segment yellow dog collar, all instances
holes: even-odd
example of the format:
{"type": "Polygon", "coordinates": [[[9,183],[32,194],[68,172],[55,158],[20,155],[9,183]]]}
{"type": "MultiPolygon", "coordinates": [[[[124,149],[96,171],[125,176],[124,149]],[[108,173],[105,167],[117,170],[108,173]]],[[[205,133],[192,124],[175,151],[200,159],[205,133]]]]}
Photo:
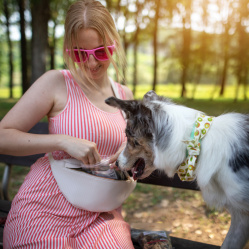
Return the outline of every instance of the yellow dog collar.
{"type": "Polygon", "coordinates": [[[215,118],[211,116],[207,116],[200,113],[199,112],[191,134],[191,140],[182,141],[187,144],[187,156],[185,160],[179,167],[177,171],[179,178],[183,181],[191,181],[195,180],[196,174],[195,170],[198,157],[200,153],[200,143],[208,131],[214,119],[215,118]]]}

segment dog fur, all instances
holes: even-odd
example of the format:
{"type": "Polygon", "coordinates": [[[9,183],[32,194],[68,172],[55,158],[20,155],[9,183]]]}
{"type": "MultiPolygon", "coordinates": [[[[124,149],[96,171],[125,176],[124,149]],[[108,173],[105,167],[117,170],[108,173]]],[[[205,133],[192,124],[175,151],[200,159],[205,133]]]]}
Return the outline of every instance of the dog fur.
{"type": "MultiPolygon", "coordinates": [[[[231,213],[231,225],[227,235],[222,245],[221,249],[242,249],[245,245],[249,238],[249,116],[237,113],[227,113],[215,118],[207,134],[201,142],[201,152],[197,159],[196,174],[196,179],[204,199],[208,206],[220,209],[225,208],[231,213]]],[[[127,143],[126,147],[119,156],[117,163],[121,170],[132,170],[135,178],[144,178],[148,176],[156,169],[163,171],[170,177],[173,177],[179,166],[186,159],[186,149],[187,145],[181,141],[189,140],[197,115],[200,111],[176,104],[165,98],[157,95],[154,91],[149,91],[141,101],[135,100],[124,101],[113,97],[107,99],[105,103],[123,110],[127,117],[127,125],[126,129],[127,143]]]]}

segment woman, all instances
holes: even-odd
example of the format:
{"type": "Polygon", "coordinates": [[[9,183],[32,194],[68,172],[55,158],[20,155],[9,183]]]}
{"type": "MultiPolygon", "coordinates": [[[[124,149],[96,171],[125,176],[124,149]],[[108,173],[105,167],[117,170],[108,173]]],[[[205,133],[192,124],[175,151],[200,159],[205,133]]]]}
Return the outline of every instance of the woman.
{"type": "MultiPolygon", "coordinates": [[[[30,88],[0,123],[0,154],[23,155],[52,152],[54,159],[76,158],[86,164],[98,163],[103,155],[113,155],[113,162],[117,157],[125,140],[124,130],[125,122],[120,112],[104,103],[104,99],[114,95],[107,73],[108,68],[111,62],[119,75],[118,66],[122,68],[125,64],[125,59],[120,40],[112,18],[108,11],[100,2],[92,0],[84,0],[75,3],[69,8],[65,22],[64,53],[64,59],[69,70],[55,71],[50,71],[41,76],[30,88]],[[49,135],[38,135],[26,133],[40,120],[47,115],[49,123],[49,135]],[[117,66],[112,57],[114,53],[118,60],[117,66]]],[[[52,173],[47,154],[32,166],[13,202],[4,230],[4,248],[87,248],[116,249],[133,248],[128,224],[123,219],[118,209],[107,213],[96,213],[74,207],[66,200],[60,191],[52,173]]],[[[133,99],[132,92],[126,87],[115,83],[120,95],[124,99],[133,99]]]]}

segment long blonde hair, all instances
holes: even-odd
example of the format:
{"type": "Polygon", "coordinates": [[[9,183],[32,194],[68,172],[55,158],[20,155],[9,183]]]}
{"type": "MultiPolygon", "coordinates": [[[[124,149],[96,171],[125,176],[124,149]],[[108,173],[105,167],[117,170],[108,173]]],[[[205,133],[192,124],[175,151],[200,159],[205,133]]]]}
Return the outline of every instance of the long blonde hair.
{"type": "MultiPolygon", "coordinates": [[[[124,51],[121,42],[120,37],[118,33],[113,19],[111,15],[107,9],[98,1],[94,0],[81,0],[72,4],[69,8],[67,13],[64,27],[65,27],[63,54],[64,60],[67,67],[78,80],[82,81],[81,77],[77,71],[76,63],[72,59],[68,52],[66,52],[66,49],[74,50],[73,43],[75,40],[77,45],[79,31],[83,29],[94,29],[99,34],[103,41],[105,49],[112,64],[116,72],[117,80],[121,82],[124,80],[122,73],[126,65],[126,60],[124,51]],[[110,54],[108,49],[106,47],[113,44],[115,41],[115,51],[116,63],[110,54]]],[[[96,85],[92,80],[88,78],[83,65],[80,62],[78,65],[84,73],[89,82],[96,87],[96,85]]],[[[77,47],[79,49],[78,44],[77,47]]]]}

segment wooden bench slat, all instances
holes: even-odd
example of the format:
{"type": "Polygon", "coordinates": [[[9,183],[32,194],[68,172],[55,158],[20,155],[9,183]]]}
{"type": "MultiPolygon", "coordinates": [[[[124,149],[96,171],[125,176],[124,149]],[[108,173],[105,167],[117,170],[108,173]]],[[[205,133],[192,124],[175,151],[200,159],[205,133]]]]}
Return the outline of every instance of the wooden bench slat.
{"type": "Polygon", "coordinates": [[[155,185],[156,185],[179,188],[193,190],[199,190],[198,186],[196,182],[197,181],[190,182],[184,181],[186,182],[181,181],[177,175],[177,174],[172,178],[167,177],[167,175],[163,173],[156,170],[147,178],[138,181],[138,182],[155,185]]]}

